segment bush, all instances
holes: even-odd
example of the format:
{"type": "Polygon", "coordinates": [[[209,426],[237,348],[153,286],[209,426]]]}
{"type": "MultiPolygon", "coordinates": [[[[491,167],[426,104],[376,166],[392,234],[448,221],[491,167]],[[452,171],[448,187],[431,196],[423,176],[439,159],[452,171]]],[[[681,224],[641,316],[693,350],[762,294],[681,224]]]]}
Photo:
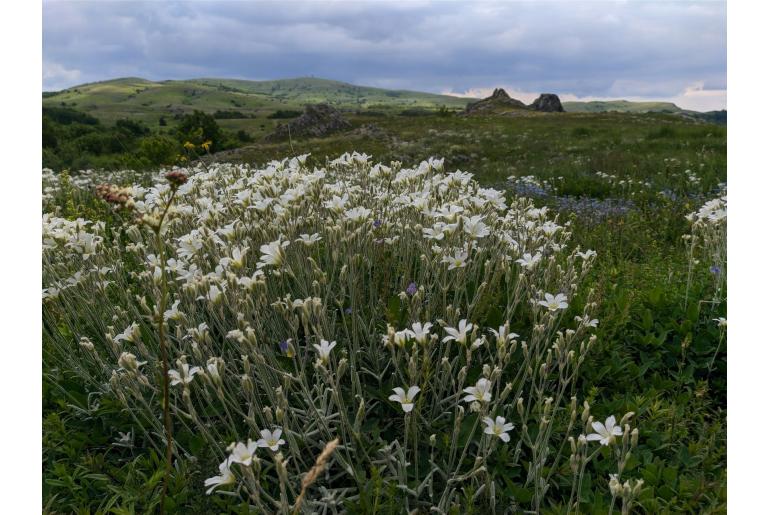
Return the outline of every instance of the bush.
{"type": "Polygon", "coordinates": [[[216,119],[240,119],[249,118],[249,115],[236,110],[218,110],[214,112],[213,117],[216,119]]]}
{"type": "Polygon", "coordinates": [[[68,125],[74,123],[90,125],[98,125],[100,120],[86,113],[65,107],[42,107],[43,116],[60,124],[68,125]]]}
{"type": "Polygon", "coordinates": [[[134,138],[146,135],[150,133],[149,128],[141,122],[127,119],[120,119],[115,123],[115,128],[120,132],[131,138],[134,138]]]}
{"type": "Polygon", "coordinates": [[[179,137],[182,142],[189,141],[197,145],[199,145],[207,141],[211,142],[211,152],[219,151],[223,141],[223,134],[214,117],[201,111],[196,110],[191,114],[186,114],[181,119],[177,130],[179,137]]]}
{"type": "Polygon", "coordinates": [[[269,119],[289,119],[299,117],[302,113],[301,111],[291,110],[278,110],[272,113],[266,117],[269,119]]]}
{"type": "Polygon", "coordinates": [[[140,141],[139,148],[139,154],[147,160],[151,166],[166,165],[174,164],[178,155],[180,154],[181,150],[179,143],[168,136],[157,135],[144,138],[140,141]]]}

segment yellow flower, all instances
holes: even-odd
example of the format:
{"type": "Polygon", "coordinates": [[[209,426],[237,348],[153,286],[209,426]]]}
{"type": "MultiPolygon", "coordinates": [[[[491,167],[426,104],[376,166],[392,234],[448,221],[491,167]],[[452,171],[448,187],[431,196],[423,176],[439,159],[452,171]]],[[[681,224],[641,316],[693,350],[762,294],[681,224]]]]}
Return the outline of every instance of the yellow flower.
{"type": "Polygon", "coordinates": [[[207,140],[201,144],[201,147],[207,152],[212,144],[212,142],[211,140],[207,140]]]}
{"type": "Polygon", "coordinates": [[[192,143],[188,141],[186,141],[183,145],[185,149],[189,150],[193,150],[195,147],[196,146],[192,143]]]}

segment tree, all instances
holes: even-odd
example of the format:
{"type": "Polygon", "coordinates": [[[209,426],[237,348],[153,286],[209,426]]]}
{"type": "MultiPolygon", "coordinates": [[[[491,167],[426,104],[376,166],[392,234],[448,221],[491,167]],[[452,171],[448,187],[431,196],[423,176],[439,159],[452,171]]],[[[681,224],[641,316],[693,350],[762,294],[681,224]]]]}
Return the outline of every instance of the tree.
{"type": "Polygon", "coordinates": [[[58,144],[54,122],[47,116],[43,116],[42,121],[42,144],[43,148],[56,148],[58,144]]]}

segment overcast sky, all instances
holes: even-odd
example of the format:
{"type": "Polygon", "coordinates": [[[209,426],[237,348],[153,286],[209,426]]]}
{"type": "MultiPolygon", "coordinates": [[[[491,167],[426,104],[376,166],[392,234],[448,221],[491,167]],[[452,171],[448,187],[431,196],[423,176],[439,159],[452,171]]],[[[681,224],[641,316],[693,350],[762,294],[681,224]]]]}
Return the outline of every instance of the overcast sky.
{"type": "Polygon", "coordinates": [[[81,1],[43,1],[43,89],[56,90],[87,82],[134,75],[153,80],[215,77],[259,80],[311,76],[340,80],[362,85],[485,97],[494,87],[504,87],[513,96],[529,102],[540,92],[554,92],[564,100],[622,98],[633,100],[670,100],[685,108],[705,110],[726,108],[726,4],[721,1],[598,1],[476,2],[378,1],[187,2],[81,1]]]}

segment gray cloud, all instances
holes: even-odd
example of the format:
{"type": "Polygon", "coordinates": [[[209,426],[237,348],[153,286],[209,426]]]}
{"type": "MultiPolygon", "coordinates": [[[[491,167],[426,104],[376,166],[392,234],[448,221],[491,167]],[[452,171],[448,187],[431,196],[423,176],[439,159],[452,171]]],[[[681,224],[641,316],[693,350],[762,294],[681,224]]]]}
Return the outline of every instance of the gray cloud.
{"type": "Polygon", "coordinates": [[[209,76],[266,79],[313,75],[361,84],[459,94],[500,85],[522,92],[547,91],[580,97],[684,98],[686,91],[706,91],[713,103],[724,102],[726,83],[726,12],[725,2],[555,2],[325,2],[120,2],[48,1],[43,6],[44,89],[59,89],[84,82],[130,75],[156,80],[209,76]]]}

